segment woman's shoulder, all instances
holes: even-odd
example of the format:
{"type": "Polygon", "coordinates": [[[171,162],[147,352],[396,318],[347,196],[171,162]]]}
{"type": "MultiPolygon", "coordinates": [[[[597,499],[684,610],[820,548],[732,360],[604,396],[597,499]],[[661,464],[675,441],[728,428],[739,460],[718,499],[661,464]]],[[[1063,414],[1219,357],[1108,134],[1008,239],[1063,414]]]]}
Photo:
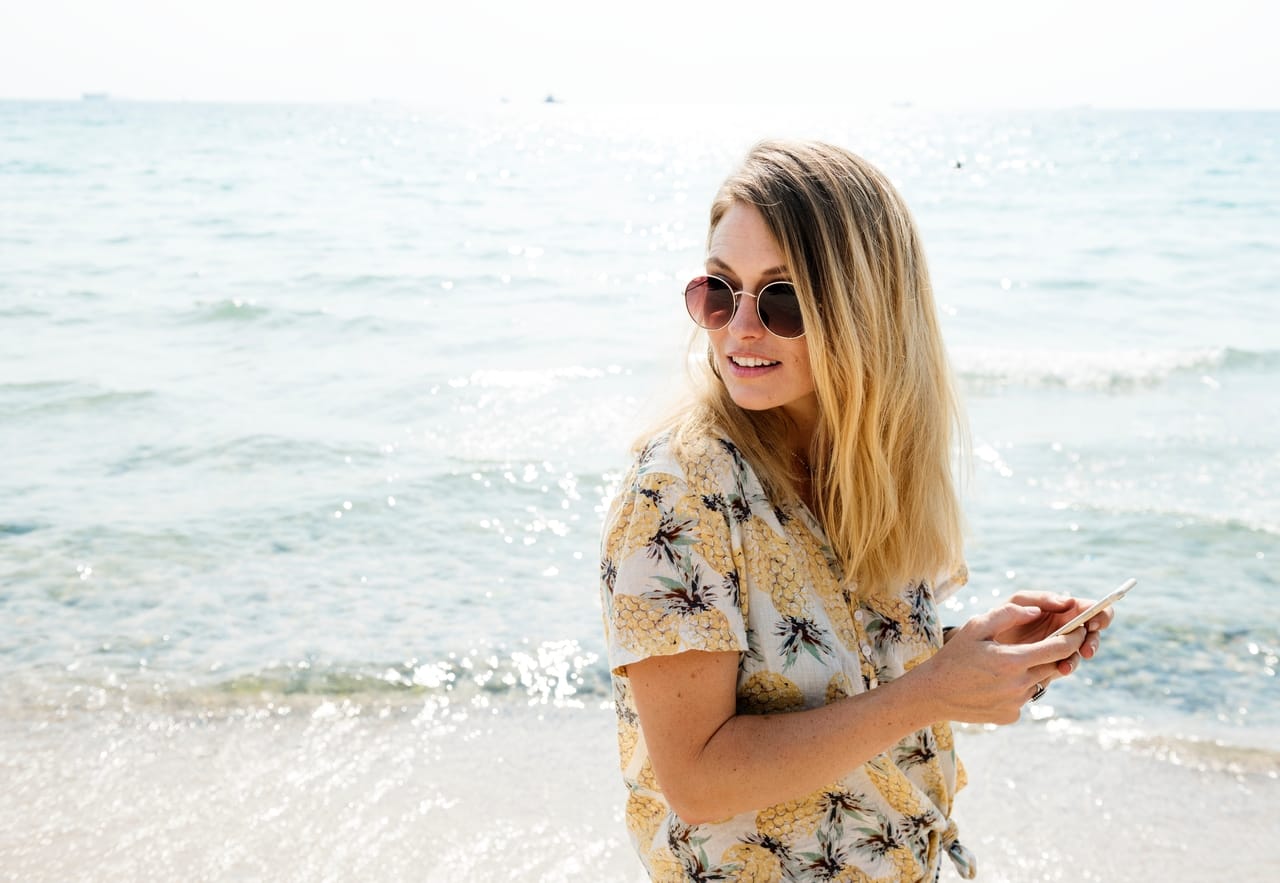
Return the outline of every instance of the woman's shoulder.
{"type": "Polygon", "coordinates": [[[673,477],[688,485],[690,490],[708,493],[717,493],[742,484],[750,470],[738,449],[731,440],[721,434],[707,433],[692,434],[669,430],[653,436],[639,446],[633,469],[635,476],[658,475],[673,477]]]}

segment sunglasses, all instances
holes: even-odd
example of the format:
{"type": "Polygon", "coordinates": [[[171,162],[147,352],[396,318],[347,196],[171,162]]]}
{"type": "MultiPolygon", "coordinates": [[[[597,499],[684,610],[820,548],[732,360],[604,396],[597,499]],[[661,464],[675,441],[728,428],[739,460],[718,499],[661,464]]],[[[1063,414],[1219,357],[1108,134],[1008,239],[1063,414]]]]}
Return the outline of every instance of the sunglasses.
{"type": "Polygon", "coordinates": [[[695,276],[685,287],[685,303],[690,316],[699,327],[708,330],[718,330],[728,325],[736,313],[741,296],[753,297],[760,322],[773,335],[786,339],[800,338],[805,332],[797,293],[793,283],[784,281],[771,282],[755,294],[744,291],[736,291],[726,280],[714,275],[695,276]]]}

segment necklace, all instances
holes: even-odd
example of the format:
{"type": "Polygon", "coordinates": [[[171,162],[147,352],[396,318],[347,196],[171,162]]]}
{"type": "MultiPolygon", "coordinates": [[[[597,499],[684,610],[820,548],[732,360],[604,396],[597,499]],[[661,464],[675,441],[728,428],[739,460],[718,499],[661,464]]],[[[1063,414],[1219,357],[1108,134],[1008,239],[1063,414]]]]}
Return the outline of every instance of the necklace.
{"type": "Polygon", "coordinates": [[[812,468],[809,463],[807,458],[799,453],[793,450],[792,457],[798,468],[801,475],[808,478],[812,478],[812,468]]]}

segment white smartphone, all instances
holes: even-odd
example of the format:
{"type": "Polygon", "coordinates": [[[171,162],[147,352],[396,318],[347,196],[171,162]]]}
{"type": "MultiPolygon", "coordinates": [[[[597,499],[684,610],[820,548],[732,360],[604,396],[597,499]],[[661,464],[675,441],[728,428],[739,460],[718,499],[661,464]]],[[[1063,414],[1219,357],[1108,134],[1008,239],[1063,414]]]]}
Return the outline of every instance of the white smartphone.
{"type": "Polygon", "coordinates": [[[1099,613],[1105,610],[1125,596],[1136,584],[1136,579],[1130,578],[1116,589],[1062,626],[1053,633],[1050,637],[1068,634],[1086,623],[1099,613]]]}

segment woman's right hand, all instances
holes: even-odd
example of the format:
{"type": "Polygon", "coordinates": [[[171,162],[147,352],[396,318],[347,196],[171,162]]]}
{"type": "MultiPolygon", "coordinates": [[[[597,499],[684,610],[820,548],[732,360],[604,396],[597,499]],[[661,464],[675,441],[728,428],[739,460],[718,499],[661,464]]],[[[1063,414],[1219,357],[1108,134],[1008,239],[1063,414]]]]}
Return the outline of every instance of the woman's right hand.
{"type": "Polygon", "coordinates": [[[1044,614],[1040,608],[1008,602],[970,620],[952,634],[942,649],[913,672],[927,678],[929,683],[920,685],[935,692],[940,706],[941,718],[963,722],[1007,724],[1018,720],[1022,706],[1031,699],[1038,685],[1062,676],[1057,663],[1076,654],[1088,635],[1085,629],[1031,643],[1009,644],[999,642],[996,637],[1010,629],[1033,622],[1044,614]]]}

